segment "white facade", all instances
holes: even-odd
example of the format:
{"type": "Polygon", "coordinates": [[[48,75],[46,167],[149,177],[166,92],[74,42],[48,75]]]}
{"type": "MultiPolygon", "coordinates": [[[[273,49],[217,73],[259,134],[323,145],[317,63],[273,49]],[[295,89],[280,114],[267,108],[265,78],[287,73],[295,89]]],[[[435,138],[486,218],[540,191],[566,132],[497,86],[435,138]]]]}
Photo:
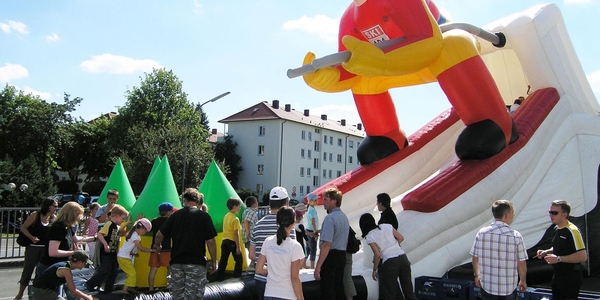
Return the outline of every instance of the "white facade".
{"type": "Polygon", "coordinates": [[[238,144],[238,154],[242,157],[241,164],[244,170],[241,172],[237,188],[247,188],[257,192],[261,196],[275,186],[285,186],[293,199],[300,199],[320,186],[346,173],[359,166],[356,156],[356,151],[365,134],[360,126],[346,125],[344,120],[340,121],[327,120],[326,116],[310,116],[309,111],[299,112],[292,109],[290,105],[280,108],[278,101],[274,100],[272,104],[264,102],[260,103],[218,122],[227,124],[228,130],[227,134],[233,136],[233,140],[238,144]]]}

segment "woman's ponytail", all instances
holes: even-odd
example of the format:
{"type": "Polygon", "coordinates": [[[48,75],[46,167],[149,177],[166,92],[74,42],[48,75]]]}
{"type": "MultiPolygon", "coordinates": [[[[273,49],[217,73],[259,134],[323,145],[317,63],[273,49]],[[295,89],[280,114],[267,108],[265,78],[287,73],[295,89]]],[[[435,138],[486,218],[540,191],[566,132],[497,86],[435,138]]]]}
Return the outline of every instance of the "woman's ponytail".
{"type": "Polygon", "coordinates": [[[295,223],[295,214],[294,210],[290,207],[281,207],[277,213],[276,221],[279,227],[278,228],[276,236],[277,238],[277,245],[281,245],[281,244],[287,237],[287,233],[286,229],[290,226],[295,223]]]}

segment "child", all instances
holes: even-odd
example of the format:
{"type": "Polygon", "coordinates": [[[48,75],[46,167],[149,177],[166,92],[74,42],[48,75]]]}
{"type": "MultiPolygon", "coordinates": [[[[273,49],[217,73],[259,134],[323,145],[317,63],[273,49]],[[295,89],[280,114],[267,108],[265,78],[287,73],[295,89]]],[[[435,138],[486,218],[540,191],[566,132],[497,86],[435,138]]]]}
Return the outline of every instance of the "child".
{"type": "MultiPolygon", "coordinates": [[[[163,266],[167,268],[167,274],[170,274],[171,242],[171,238],[164,238],[162,244],[161,253],[152,252],[149,261],[150,270],[148,276],[149,291],[153,291],[156,272],[159,267],[163,266]]],[[[170,202],[162,202],[158,208],[160,217],[155,218],[151,221],[153,238],[152,239],[152,244],[154,246],[156,234],[171,214],[176,210],[170,202]]]]}
{"type": "Polygon", "coordinates": [[[138,256],[137,250],[144,252],[150,253],[154,251],[141,245],[141,237],[152,230],[152,225],[149,220],[145,218],[142,218],[137,221],[127,235],[124,243],[117,253],[117,258],[119,266],[127,276],[123,289],[123,293],[138,293],[134,288],[137,283],[137,276],[133,261],[135,256],[138,256]]]}
{"type": "MultiPolygon", "coordinates": [[[[89,214],[85,222],[83,230],[84,235],[89,236],[96,236],[98,229],[98,220],[94,217],[98,210],[100,206],[98,203],[95,202],[90,204],[88,208],[89,210],[89,214]]],[[[90,256],[90,259],[93,260],[93,256],[95,248],[95,241],[87,242],[87,251],[90,256]]]]}
{"type": "MultiPolygon", "coordinates": [[[[306,268],[306,256],[305,241],[308,241],[308,238],[306,234],[305,228],[303,224],[303,217],[305,209],[306,211],[306,206],[303,204],[298,204],[296,207],[295,214],[296,220],[295,227],[296,239],[301,246],[305,254],[304,258],[301,262],[300,268],[306,268]],[[302,211],[302,206],[304,211],[302,211]]],[[[307,246],[311,246],[308,244],[307,242],[307,246]]]]}
{"type": "Polygon", "coordinates": [[[66,283],[70,292],[75,298],[80,299],[93,300],[92,296],[85,294],[77,289],[74,283],[73,278],[72,270],[76,269],[80,270],[85,267],[87,263],[90,263],[88,254],[83,250],[76,250],[73,254],[69,261],[65,261],[56,263],[47,268],[40,276],[37,276],[33,282],[33,290],[35,295],[35,299],[40,300],[48,300],[63,299],[59,297],[57,290],[59,287],[66,283]]]}
{"type": "Polygon", "coordinates": [[[317,204],[318,197],[315,193],[310,193],[307,197],[309,202],[309,206],[307,214],[307,220],[306,229],[308,237],[308,242],[309,244],[307,248],[310,261],[310,268],[314,270],[316,256],[318,235],[320,231],[318,230],[319,223],[318,216],[315,207],[317,204]]]}
{"type": "MultiPolygon", "coordinates": [[[[257,209],[258,207],[258,203],[257,198],[253,196],[250,196],[245,199],[246,209],[242,216],[243,227],[242,225],[242,235],[244,244],[246,249],[249,249],[250,245],[250,240],[252,232],[254,229],[255,225],[258,221],[258,213],[257,209]]],[[[254,269],[255,262],[253,259],[250,263],[250,267],[254,269]]]]}
{"type": "Polygon", "coordinates": [[[239,219],[234,215],[240,211],[242,203],[240,199],[234,198],[230,198],[227,202],[227,206],[229,211],[225,216],[223,220],[223,238],[221,246],[221,256],[218,267],[217,276],[217,280],[220,281],[225,279],[225,270],[227,266],[229,255],[232,254],[235,260],[234,277],[241,277],[243,259],[241,254],[240,239],[239,235],[241,226],[239,220],[239,219]]]}
{"type": "Polygon", "coordinates": [[[118,267],[117,254],[120,237],[119,223],[120,225],[128,214],[127,210],[120,205],[116,204],[110,212],[110,220],[106,222],[98,234],[97,237],[103,247],[99,251],[100,255],[100,265],[95,271],[93,275],[85,284],[87,290],[92,291],[100,287],[104,282],[104,291],[108,293],[113,292],[118,267]]]}

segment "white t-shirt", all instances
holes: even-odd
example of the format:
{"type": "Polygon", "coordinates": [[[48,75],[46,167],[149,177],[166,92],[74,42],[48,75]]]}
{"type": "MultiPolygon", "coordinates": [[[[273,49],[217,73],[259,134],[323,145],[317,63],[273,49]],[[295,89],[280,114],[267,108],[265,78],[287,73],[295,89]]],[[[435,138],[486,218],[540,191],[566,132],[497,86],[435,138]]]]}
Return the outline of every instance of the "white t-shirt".
{"type": "Polygon", "coordinates": [[[304,253],[301,246],[296,240],[289,237],[282,241],[281,245],[277,245],[277,238],[275,234],[266,238],[262,246],[261,255],[265,255],[268,263],[268,273],[265,291],[265,296],[287,299],[297,299],[292,287],[291,276],[291,263],[294,261],[304,259],[304,253]]]}
{"type": "Polygon", "coordinates": [[[393,232],[394,228],[389,224],[379,224],[380,229],[376,228],[370,231],[365,238],[367,244],[375,243],[376,244],[382,259],[384,263],[387,259],[396,257],[406,253],[404,251],[400,246],[394,236],[393,232]]]}
{"type": "Polygon", "coordinates": [[[122,247],[118,250],[117,257],[132,259],[131,253],[137,253],[137,248],[135,244],[134,245],[134,241],[140,241],[141,239],[139,235],[134,231],[130,239],[125,241],[122,247]]]}

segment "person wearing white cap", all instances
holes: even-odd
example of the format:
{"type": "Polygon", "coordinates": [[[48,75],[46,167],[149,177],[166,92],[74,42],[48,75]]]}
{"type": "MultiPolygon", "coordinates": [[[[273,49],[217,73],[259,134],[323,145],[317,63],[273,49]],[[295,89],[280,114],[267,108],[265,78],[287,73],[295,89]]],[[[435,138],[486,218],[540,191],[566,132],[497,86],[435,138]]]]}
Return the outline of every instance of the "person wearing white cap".
{"type": "Polygon", "coordinates": [[[142,218],[137,220],[132,228],[127,235],[124,243],[117,253],[117,258],[119,266],[127,276],[123,289],[123,293],[138,293],[134,288],[137,283],[137,274],[133,263],[136,256],[138,256],[137,251],[140,251],[150,253],[154,251],[141,245],[141,237],[153,229],[151,223],[147,218],[142,218]]]}
{"type": "MultiPolygon", "coordinates": [[[[277,220],[277,213],[281,207],[287,206],[289,201],[289,196],[286,189],[283,187],[277,186],[270,191],[269,198],[270,213],[258,221],[252,232],[250,241],[249,258],[255,262],[261,253],[263,243],[267,237],[277,234],[278,227],[277,220]]],[[[255,280],[258,291],[259,300],[264,300],[264,294],[267,280],[266,276],[255,273],[255,280]]],[[[294,229],[292,231],[290,237],[295,240],[296,238],[294,229]]]]}

